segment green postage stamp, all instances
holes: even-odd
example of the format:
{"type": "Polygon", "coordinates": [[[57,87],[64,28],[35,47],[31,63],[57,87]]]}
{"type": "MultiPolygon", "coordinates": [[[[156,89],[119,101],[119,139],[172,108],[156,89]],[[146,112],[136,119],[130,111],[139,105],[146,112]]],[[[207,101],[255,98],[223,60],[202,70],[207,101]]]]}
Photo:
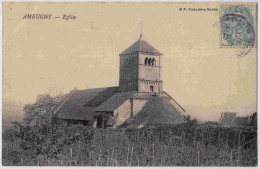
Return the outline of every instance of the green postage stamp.
{"type": "Polygon", "coordinates": [[[255,9],[255,4],[252,4],[248,3],[250,4],[223,5],[221,5],[221,16],[220,20],[221,30],[221,38],[220,43],[221,47],[248,47],[246,48],[254,47],[256,38],[255,25],[255,16],[256,12],[255,9]]]}

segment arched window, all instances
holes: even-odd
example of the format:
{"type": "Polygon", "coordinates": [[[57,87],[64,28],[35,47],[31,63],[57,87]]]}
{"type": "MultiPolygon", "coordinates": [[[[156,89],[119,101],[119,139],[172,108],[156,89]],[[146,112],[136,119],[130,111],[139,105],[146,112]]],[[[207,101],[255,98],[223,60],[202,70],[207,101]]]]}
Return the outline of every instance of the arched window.
{"type": "Polygon", "coordinates": [[[152,62],[152,66],[155,66],[155,59],[153,57],[152,62]]]}
{"type": "Polygon", "coordinates": [[[149,64],[148,63],[148,58],[146,56],[144,63],[145,61],[145,65],[149,64]]]}
{"type": "Polygon", "coordinates": [[[151,58],[149,58],[148,61],[148,65],[151,65],[151,58]]]}

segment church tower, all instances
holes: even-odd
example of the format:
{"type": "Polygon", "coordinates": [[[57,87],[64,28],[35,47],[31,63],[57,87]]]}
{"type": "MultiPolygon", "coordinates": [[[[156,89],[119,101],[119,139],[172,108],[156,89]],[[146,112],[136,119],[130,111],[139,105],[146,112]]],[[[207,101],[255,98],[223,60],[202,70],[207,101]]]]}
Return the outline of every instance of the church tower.
{"type": "Polygon", "coordinates": [[[140,93],[162,93],[162,81],[161,74],[162,66],[161,68],[162,53],[161,53],[144,40],[142,32],[139,39],[133,44],[119,55],[120,57],[120,65],[119,84],[119,88],[120,92],[136,91],[140,93]]]}

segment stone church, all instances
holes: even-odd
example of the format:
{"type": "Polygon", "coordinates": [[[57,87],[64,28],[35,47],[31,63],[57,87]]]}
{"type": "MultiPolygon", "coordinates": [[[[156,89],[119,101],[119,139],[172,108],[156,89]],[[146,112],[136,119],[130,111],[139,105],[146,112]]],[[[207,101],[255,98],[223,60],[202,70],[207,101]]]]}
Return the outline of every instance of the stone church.
{"type": "Polygon", "coordinates": [[[162,71],[162,58],[163,54],[157,50],[146,41],[143,39],[142,32],[140,38],[133,44],[119,55],[120,59],[119,86],[113,87],[100,88],[81,90],[75,89],[69,93],[59,106],[55,109],[56,118],[66,121],[68,125],[72,124],[81,123],[84,125],[89,125],[100,128],[117,128],[121,127],[136,128],[140,128],[146,126],[157,126],[177,124],[185,122],[187,113],[174,99],[163,90],[162,71]]]}

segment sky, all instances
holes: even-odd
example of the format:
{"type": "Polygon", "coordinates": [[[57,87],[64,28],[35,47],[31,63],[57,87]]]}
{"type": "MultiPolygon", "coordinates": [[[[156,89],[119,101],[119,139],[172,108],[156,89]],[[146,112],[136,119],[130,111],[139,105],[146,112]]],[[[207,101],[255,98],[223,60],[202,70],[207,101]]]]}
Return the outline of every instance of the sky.
{"type": "Polygon", "coordinates": [[[116,3],[109,2],[105,3],[87,3],[82,2],[74,3],[33,2],[29,3],[4,3],[3,8],[3,102],[17,102],[22,104],[33,103],[38,94],[49,93],[53,95],[69,92],[75,88],[82,89],[118,86],[119,76],[119,54],[137,40],[141,32],[140,23],[143,22],[143,38],[163,54],[162,67],[163,90],[169,94],[193,117],[203,120],[210,120],[215,121],[219,120],[221,112],[236,112],[241,116],[249,115],[256,111],[256,50],[255,46],[246,56],[238,56],[241,50],[248,50],[239,48],[221,46],[220,18],[221,10],[220,4],[216,3],[116,3]],[[60,17],[59,19],[41,20],[23,19],[25,14],[51,14],[60,17]],[[180,11],[179,8],[217,8],[217,11],[180,11]],[[77,17],[73,20],[64,20],[62,15],[72,15],[77,17]]]}

